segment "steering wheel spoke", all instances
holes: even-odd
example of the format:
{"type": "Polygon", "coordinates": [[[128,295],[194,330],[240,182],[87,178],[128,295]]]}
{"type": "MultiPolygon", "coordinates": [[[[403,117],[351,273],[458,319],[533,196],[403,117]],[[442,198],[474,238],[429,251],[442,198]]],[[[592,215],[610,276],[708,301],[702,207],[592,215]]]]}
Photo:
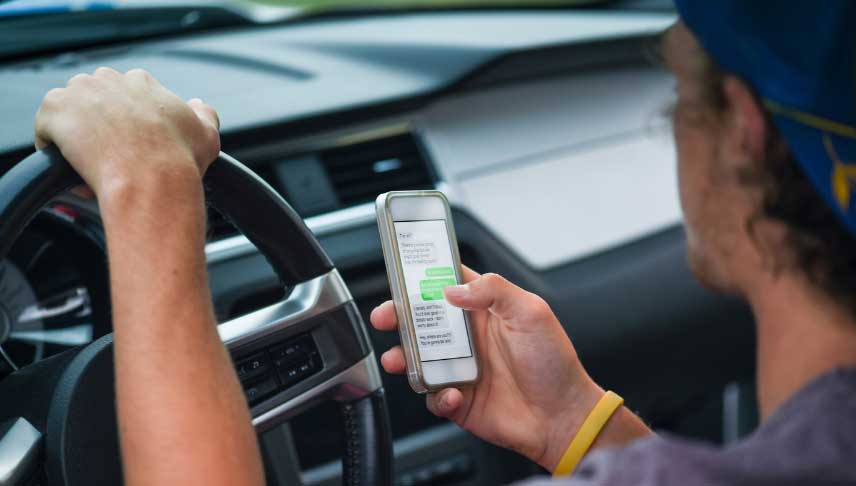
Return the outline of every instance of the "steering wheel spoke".
{"type": "Polygon", "coordinates": [[[253,423],[260,433],[289,419],[315,404],[329,400],[348,402],[364,397],[378,390],[382,385],[377,362],[362,328],[362,321],[350,294],[336,269],[296,285],[285,300],[223,323],[218,328],[221,338],[229,349],[253,414],[253,423]]]}
{"type": "MultiPolygon", "coordinates": [[[[338,402],[343,420],[343,476],[345,485],[371,484],[390,485],[392,478],[392,452],[390,424],[378,367],[365,326],[348,289],[321,246],[297,214],[278,193],[245,166],[223,153],[207,171],[205,179],[207,202],[235,224],[266,258],[284,285],[293,291],[283,301],[220,324],[217,331],[231,354],[252,413],[253,424],[259,434],[269,431],[323,400],[338,402]]],[[[43,436],[46,475],[48,485],[120,484],[122,479],[115,405],[112,335],[107,335],[89,344],[9,375],[0,384],[0,397],[44,397],[35,399],[0,400],[0,423],[15,417],[26,417],[43,436]]],[[[5,257],[18,235],[37,212],[57,194],[81,182],[56,147],[49,147],[28,157],[0,177],[0,261],[5,257]]],[[[87,303],[64,301],[61,312],[70,312],[87,303]]]]}

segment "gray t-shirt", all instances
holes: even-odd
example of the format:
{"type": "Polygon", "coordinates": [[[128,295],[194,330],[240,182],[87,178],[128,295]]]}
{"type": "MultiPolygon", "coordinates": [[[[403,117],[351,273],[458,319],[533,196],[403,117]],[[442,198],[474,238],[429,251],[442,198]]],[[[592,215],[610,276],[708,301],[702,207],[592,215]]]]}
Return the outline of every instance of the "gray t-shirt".
{"type": "Polygon", "coordinates": [[[556,479],[536,478],[517,484],[531,486],[711,486],[715,485],[786,486],[856,485],[856,369],[840,369],[825,374],[809,383],[785,402],[753,433],[742,440],[724,448],[708,444],[663,435],[637,441],[623,448],[595,451],[583,459],[573,477],[556,479]]]}

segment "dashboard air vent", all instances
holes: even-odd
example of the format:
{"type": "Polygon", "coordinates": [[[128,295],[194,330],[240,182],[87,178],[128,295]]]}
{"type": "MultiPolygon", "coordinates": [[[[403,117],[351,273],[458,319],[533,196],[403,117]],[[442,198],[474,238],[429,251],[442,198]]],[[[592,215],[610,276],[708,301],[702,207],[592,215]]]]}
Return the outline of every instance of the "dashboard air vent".
{"type": "MultiPolygon", "coordinates": [[[[253,170],[280,192],[302,217],[309,217],[372,201],[381,193],[393,190],[429,189],[434,187],[435,180],[430,166],[413,135],[406,133],[398,135],[282,157],[272,157],[255,161],[251,166],[253,170]]],[[[238,234],[237,229],[213,208],[209,208],[208,219],[208,241],[215,241],[238,234]]]]}
{"type": "Polygon", "coordinates": [[[321,151],[318,156],[330,180],[333,189],[338,199],[339,207],[346,207],[375,200],[378,194],[393,190],[431,189],[435,184],[428,165],[414,137],[409,134],[395,136],[321,151]]]}

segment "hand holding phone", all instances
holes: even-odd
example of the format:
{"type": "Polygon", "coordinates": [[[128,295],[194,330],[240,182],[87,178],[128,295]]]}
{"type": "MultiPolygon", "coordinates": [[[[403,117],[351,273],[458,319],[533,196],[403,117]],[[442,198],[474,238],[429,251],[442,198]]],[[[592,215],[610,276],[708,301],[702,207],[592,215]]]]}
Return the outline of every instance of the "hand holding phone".
{"type": "Polygon", "coordinates": [[[438,390],[450,386],[461,386],[475,383],[480,375],[473,335],[466,312],[447,303],[442,289],[462,283],[459,254],[450,212],[446,198],[438,191],[399,191],[382,194],[377,199],[377,218],[391,291],[400,323],[399,330],[407,366],[407,374],[410,385],[418,393],[438,390]]]}
{"type": "MultiPolygon", "coordinates": [[[[552,471],[580,426],[604,392],[588,375],[563,327],[544,300],[495,274],[480,274],[459,265],[457,277],[462,284],[447,288],[444,292],[446,302],[453,308],[468,310],[467,321],[478,362],[478,381],[462,388],[454,384],[432,386],[426,398],[426,406],[434,414],[451,420],[464,429],[491,443],[514,450],[552,471]]],[[[373,310],[370,321],[377,330],[398,331],[402,337],[402,347],[393,347],[382,355],[381,362],[387,373],[402,374],[411,370],[404,338],[407,315],[399,300],[385,302],[373,310]]],[[[639,419],[625,409],[611,418],[615,430],[602,432],[601,445],[616,445],[652,433],[639,419]]],[[[390,248],[384,247],[388,271],[399,271],[390,269],[390,248]]],[[[390,275],[394,299],[398,299],[393,281],[390,275]]],[[[393,236],[381,237],[387,245],[393,236]]],[[[417,221],[425,220],[425,214],[419,213],[417,221]]]]}
{"type": "MultiPolygon", "coordinates": [[[[462,388],[449,387],[426,396],[426,407],[435,415],[447,418],[466,430],[491,443],[514,450],[538,463],[547,470],[553,469],[585,417],[603,393],[584,370],[562,326],[543,299],[514,285],[496,274],[479,274],[463,266],[461,274],[466,285],[447,289],[447,300],[454,306],[468,309],[480,361],[480,379],[475,385],[462,388]]],[[[394,332],[399,326],[393,301],[387,301],[373,310],[370,322],[377,330],[394,332]]],[[[388,373],[403,374],[407,371],[402,347],[395,346],[381,355],[381,364],[388,373]]]]}

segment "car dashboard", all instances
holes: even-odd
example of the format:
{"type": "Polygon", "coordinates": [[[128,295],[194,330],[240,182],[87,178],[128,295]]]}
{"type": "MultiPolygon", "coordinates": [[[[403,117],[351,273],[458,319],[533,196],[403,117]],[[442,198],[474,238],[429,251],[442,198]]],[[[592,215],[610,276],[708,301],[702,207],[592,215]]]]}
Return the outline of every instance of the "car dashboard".
{"type": "MultiPolygon", "coordinates": [[[[0,127],[0,173],[28,153],[32,144],[32,117],[43,95],[75,74],[106,65],[121,71],[142,67],[183,98],[199,97],[219,111],[224,151],[251,167],[292,204],[321,242],[349,286],[366,321],[373,307],[390,297],[372,205],[376,195],[387,190],[433,188],[443,191],[451,201],[463,262],[477,270],[496,272],[546,298],[566,327],[591,375],[619,392],[653,425],[719,442],[752,426],[733,420],[751,399],[740,394],[735,406],[722,398],[752,379],[753,340],[751,318],[743,304],[707,293],[693,282],[686,264],[670,124],[662,112],[672,101],[673,81],[651,58],[659,33],[674,21],[672,14],[559,10],[481,11],[404,12],[314,19],[289,24],[236,29],[82,51],[0,65],[0,85],[4,86],[0,127]]],[[[499,484],[540,471],[512,453],[487,445],[425,410],[424,398],[412,392],[403,377],[384,376],[394,432],[397,484],[499,484]]],[[[206,250],[210,285],[218,318],[226,319],[280,300],[287,292],[252,244],[212,209],[206,250]]],[[[338,484],[340,471],[336,411],[321,406],[260,437],[269,479],[284,484],[297,473],[306,484],[338,484]],[[274,460],[285,453],[298,458],[302,471],[289,471],[274,460]]],[[[374,346],[379,353],[397,343],[397,336],[370,331],[374,346]]]]}

